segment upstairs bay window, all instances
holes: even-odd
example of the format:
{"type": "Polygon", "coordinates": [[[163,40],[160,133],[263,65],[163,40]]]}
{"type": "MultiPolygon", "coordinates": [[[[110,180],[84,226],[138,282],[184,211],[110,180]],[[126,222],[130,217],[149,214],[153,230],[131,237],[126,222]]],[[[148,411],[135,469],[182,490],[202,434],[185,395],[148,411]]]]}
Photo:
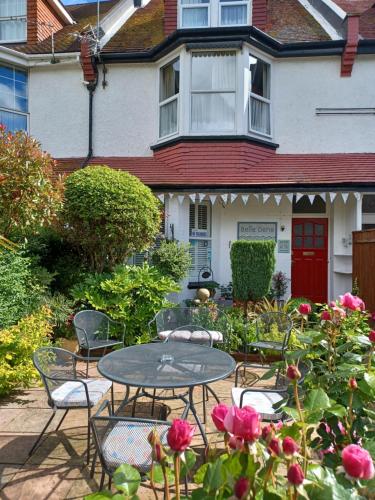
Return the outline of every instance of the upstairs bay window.
{"type": "Polygon", "coordinates": [[[227,26],[250,25],[250,15],[249,0],[180,0],[180,28],[199,28],[208,27],[227,26]]]}
{"type": "Polygon", "coordinates": [[[271,104],[270,97],[270,65],[262,60],[250,54],[249,62],[250,74],[249,109],[249,130],[258,133],[270,136],[271,134],[271,127],[270,108],[271,104]]]}
{"type": "Polygon", "coordinates": [[[27,130],[28,107],[27,86],[27,72],[12,67],[4,66],[0,66],[0,123],[5,126],[9,131],[14,132],[18,130],[27,130]]]}
{"type": "Polygon", "coordinates": [[[24,42],[27,38],[27,26],[26,22],[27,18],[27,9],[26,0],[0,0],[0,42],[4,43],[17,42],[24,42]]]}
{"type": "Polygon", "coordinates": [[[159,104],[159,137],[165,137],[173,134],[178,131],[178,105],[179,89],[180,67],[179,59],[174,60],[160,69],[160,81],[159,104]]]}
{"type": "Polygon", "coordinates": [[[192,54],[191,91],[191,122],[190,127],[192,133],[233,132],[235,128],[236,74],[236,52],[197,52],[192,54]]]}

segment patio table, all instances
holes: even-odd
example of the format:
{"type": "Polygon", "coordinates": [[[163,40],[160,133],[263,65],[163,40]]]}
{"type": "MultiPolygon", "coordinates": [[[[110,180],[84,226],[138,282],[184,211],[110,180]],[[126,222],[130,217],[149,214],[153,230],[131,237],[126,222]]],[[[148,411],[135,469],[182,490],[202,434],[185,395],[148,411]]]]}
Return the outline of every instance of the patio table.
{"type": "MultiPolygon", "coordinates": [[[[117,350],[104,356],[98,363],[98,370],[102,376],[117,383],[138,388],[136,395],[125,400],[123,404],[127,404],[139,397],[146,396],[159,400],[180,399],[185,403],[183,418],[191,411],[198,426],[205,444],[208,444],[204,429],[195,409],[193,397],[194,387],[209,384],[215,381],[225,379],[234,372],[236,365],[235,360],[227,353],[217,349],[192,343],[178,342],[154,343],[137,345],[117,350]],[[149,394],[146,389],[182,389],[187,388],[187,392],[170,396],[157,396],[149,394]]],[[[213,390],[209,388],[215,398],[219,401],[213,390]]]]}

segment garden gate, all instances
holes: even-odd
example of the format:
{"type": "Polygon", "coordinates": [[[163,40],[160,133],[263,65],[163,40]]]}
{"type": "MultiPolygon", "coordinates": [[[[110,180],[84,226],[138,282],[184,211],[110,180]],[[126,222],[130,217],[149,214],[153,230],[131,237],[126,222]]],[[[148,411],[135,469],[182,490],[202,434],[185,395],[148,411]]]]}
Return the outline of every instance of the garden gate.
{"type": "Polygon", "coordinates": [[[375,229],[357,231],[353,232],[353,283],[357,282],[359,290],[359,296],[364,300],[367,309],[371,312],[375,312],[375,229]]]}

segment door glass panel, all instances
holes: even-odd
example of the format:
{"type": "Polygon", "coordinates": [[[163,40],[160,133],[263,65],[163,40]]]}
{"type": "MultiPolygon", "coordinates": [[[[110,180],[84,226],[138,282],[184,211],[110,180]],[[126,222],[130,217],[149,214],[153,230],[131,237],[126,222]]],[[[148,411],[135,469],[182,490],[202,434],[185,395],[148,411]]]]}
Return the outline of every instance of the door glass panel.
{"type": "Polygon", "coordinates": [[[294,225],[294,231],[295,235],[300,236],[303,234],[303,228],[302,224],[298,224],[294,225]]]}
{"type": "Polygon", "coordinates": [[[324,238],[322,237],[316,237],[315,240],[315,248],[324,248],[324,238]]]}
{"type": "Polygon", "coordinates": [[[304,232],[306,236],[310,236],[313,235],[313,223],[307,222],[306,224],[305,222],[304,232]]]}
{"type": "Polygon", "coordinates": [[[321,236],[325,235],[324,234],[324,225],[322,224],[315,224],[315,234],[321,236]]]}
{"type": "Polygon", "coordinates": [[[302,248],[303,244],[303,238],[301,237],[295,237],[294,240],[294,248],[302,248]]]}
{"type": "Polygon", "coordinates": [[[304,247],[307,248],[312,248],[313,246],[313,238],[311,237],[305,237],[304,240],[304,247]]]}

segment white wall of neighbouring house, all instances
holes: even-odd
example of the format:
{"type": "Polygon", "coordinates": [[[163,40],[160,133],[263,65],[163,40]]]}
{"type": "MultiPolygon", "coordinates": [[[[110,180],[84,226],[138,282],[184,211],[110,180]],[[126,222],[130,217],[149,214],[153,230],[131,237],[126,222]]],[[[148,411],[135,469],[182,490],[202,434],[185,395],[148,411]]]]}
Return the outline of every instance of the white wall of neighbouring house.
{"type": "Polygon", "coordinates": [[[375,108],[375,86],[370,83],[375,81],[375,56],[356,56],[351,77],[340,77],[340,57],[303,58],[281,59],[274,61],[272,87],[273,107],[274,139],[280,146],[277,153],[299,153],[374,152],[375,115],[348,115],[320,116],[316,114],[316,108],[375,108]]]}

